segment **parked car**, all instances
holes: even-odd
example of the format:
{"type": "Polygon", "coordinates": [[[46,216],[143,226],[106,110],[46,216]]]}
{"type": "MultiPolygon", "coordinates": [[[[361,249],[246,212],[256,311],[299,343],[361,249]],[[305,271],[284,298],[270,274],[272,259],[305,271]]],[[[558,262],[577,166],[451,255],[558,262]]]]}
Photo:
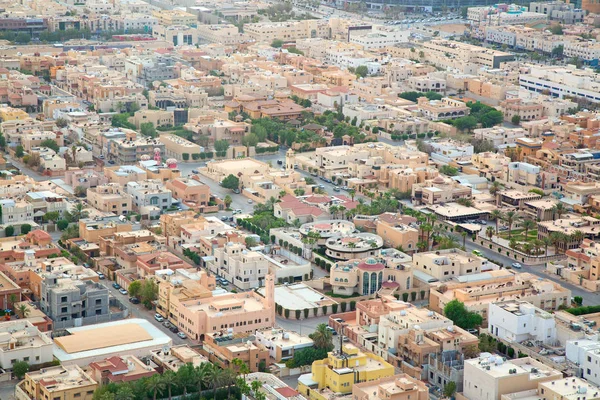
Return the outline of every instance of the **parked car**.
{"type": "Polygon", "coordinates": [[[169,329],[170,331],[174,333],[178,333],[178,328],[175,326],[171,326],[169,329]]]}
{"type": "Polygon", "coordinates": [[[281,160],[277,160],[277,164],[282,165],[283,165],[283,161],[281,160]]]}
{"type": "Polygon", "coordinates": [[[104,274],[99,272],[98,275],[99,279],[100,279],[102,280],[106,278],[104,274]]]}
{"type": "Polygon", "coordinates": [[[521,267],[523,266],[519,263],[516,262],[511,264],[512,268],[519,269],[523,268],[521,267]]]}
{"type": "Polygon", "coordinates": [[[194,169],[190,171],[194,174],[199,174],[199,171],[194,169]]]}
{"type": "Polygon", "coordinates": [[[242,210],[240,209],[236,209],[234,210],[233,211],[233,215],[240,214],[242,214],[242,210]]]}
{"type": "Polygon", "coordinates": [[[483,256],[482,252],[478,250],[473,250],[472,253],[473,254],[481,257],[482,256],[483,256]]]}
{"type": "Polygon", "coordinates": [[[122,287],[117,283],[116,282],[111,285],[116,289],[120,289],[122,287]]]}
{"type": "Polygon", "coordinates": [[[187,335],[186,337],[185,333],[181,332],[179,332],[178,331],[177,336],[182,339],[187,339],[187,335]]]}
{"type": "Polygon", "coordinates": [[[138,298],[134,297],[130,297],[129,300],[132,304],[139,304],[140,302],[140,300],[138,298]]]}
{"type": "Polygon", "coordinates": [[[339,188],[341,187],[335,186],[333,189],[334,192],[340,192],[341,189],[339,188]]]}
{"type": "Polygon", "coordinates": [[[126,289],[122,288],[120,288],[119,291],[122,295],[127,295],[128,293],[128,291],[126,289]]]}
{"type": "Polygon", "coordinates": [[[247,202],[248,204],[252,204],[253,202],[253,200],[252,199],[248,199],[247,202]]]}
{"type": "Polygon", "coordinates": [[[156,313],[154,317],[155,320],[159,322],[163,322],[164,320],[164,319],[160,314],[156,313]]]}
{"type": "Polygon", "coordinates": [[[166,328],[169,329],[173,326],[172,325],[169,321],[166,321],[161,324],[166,328]]]}
{"type": "Polygon", "coordinates": [[[233,191],[233,193],[238,194],[240,194],[240,190],[236,188],[236,189],[231,190],[233,191]]]}
{"type": "Polygon", "coordinates": [[[108,163],[112,165],[116,163],[115,162],[114,160],[109,160],[108,163]]]}
{"type": "Polygon", "coordinates": [[[228,219],[228,217],[227,216],[223,216],[219,219],[221,219],[221,221],[227,221],[228,219]]]}

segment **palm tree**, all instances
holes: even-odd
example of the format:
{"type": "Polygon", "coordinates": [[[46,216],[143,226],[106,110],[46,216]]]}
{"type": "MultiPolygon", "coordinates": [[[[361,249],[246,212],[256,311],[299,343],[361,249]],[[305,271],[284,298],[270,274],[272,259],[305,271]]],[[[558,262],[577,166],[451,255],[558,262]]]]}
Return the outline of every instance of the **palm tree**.
{"type": "Polygon", "coordinates": [[[153,400],[156,400],[158,393],[163,391],[165,389],[165,385],[163,381],[162,380],[161,375],[156,374],[156,375],[151,376],[150,378],[146,380],[146,386],[147,390],[152,392],[153,394],[153,400]]]}
{"type": "Polygon", "coordinates": [[[462,247],[465,248],[466,248],[466,242],[467,232],[465,231],[461,231],[461,235],[463,240],[463,244],[462,247]]]}
{"type": "Polygon", "coordinates": [[[232,199],[230,195],[228,194],[224,197],[223,201],[225,205],[226,209],[229,209],[232,202],[232,199]]]}
{"type": "Polygon", "coordinates": [[[496,195],[497,192],[500,191],[501,187],[500,183],[497,181],[493,181],[495,182],[492,182],[489,188],[489,193],[493,195],[496,195]]]}
{"type": "Polygon", "coordinates": [[[534,251],[536,256],[539,255],[539,251],[543,246],[544,245],[542,241],[537,239],[536,239],[531,242],[533,246],[534,251]]]}
{"type": "Polygon", "coordinates": [[[176,385],[177,385],[178,382],[177,377],[173,371],[167,371],[163,373],[162,377],[162,381],[165,386],[166,386],[168,393],[168,399],[171,400],[172,396],[172,387],[176,385]]]}
{"type": "Polygon", "coordinates": [[[517,213],[514,211],[508,211],[508,212],[504,214],[504,218],[508,225],[509,230],[508,235],[509,233],[509,239],[511,238],[512,234],[512,226],[518,217],[517,213]]]}
{"type": "Polygon", "coordinates": [[[515,249],[519,246],[518,245],[517,241],[513,238],[511,238],[509,242],[509,246],[511,249],[515,249]]]}
{"type": "Polygon", "coordinates": [[[453,235],[448,235],[441,237],[439,243],[439,249],[449,249],[456,248],[460,245],[459,244],[456,237],[453,235]]]}
{"type": "Polygon", "coordinates": [[[205,383],[213,389],[213,399],[216,400],[216,395],[217,389],[220,385],[222,380],[222,371],[218,367],[210,365],[212,366],[208,370],[205,383]]]}
{"type": "Polygon", "coordinates": [[[338,205],[338,210],[341,215],[341,219],[344,219],[344,215],[346,211],[346,207],[345,207],[341,205],[339,207],[338,205]]]}
{"type": "Polygon", "coordinates": [[[87,218],[88,214],[85,210],[84,212],[85,207],[83,203],[81,202],[77,202],[79,203],[76,203],[71,212],[71,215],[74,223],[82,219],[87,218]]]}
{"type": "Polygon", "coordinates": [[[198,393],[201,393],[203,385],[207,385],[207,382],[209,373],[209,369],[211,369],[212,365],[207,363],[203,363],[201,364],[195,368],[194,373],[195,379],[198,389],[198,393]]]}
{"type": "Polygon", "coordinates": [[[10,305],[11,310],[12,309],[14,308],[14,304],[18,301],[18,298],[16,294],[13,293],[8,296],[8,301],[10,305]]]}
{"type": "Polygon", "coordinates": [[[494,209],[490,214],[490,219],[495,220],[495,226],[496,224],[495,231],[496,235],[498,235],[499,221],[501,219],[503,219],[503,215],[501,211],[497,209],[494,209]]]}
{"type": "Polygon", "coordinates": [[[422,232],[421,239],[422,241],[423,239],[423,235],[424,237],[426,233],[426,237],[427,249],[429,249],[430,235],[430,234],[433,230],[433,227],[429,224],[424,224],[420,226],[421,230],[421,234],[422,232]]]}
{"type": "Polygon", "coordinates": [[[553,216],[553,220],[557,219],[554,217],[557,215],[558,215],[558,219],[561,219],[561,216],[567,212],[567,210],[565,206],[561,203],[559,202],[551,208],[551,209],[553,216]]]}
{"type": "Polygon", "coordinates": [[[339,209],[338,206],[334,205],[331,205],[329,209],[329,213],[331,214],[334,219],[336,219],[337,214],[339,209]]]}
{"type": "Polygon", "coordinates": [[[529,219],[524,219],[521,224],[525,231],[525,239],[527,242],[528,238],[528,231],[531,229],[535,228],[536,224],[533,220],[529,219]]]}
{"type": "Polygon", "coordinates": [[[26,304],[22,304],[18,306],[17,313],[21,319],[27,318],[31,311],[26,304]]]}
{"type": "Polygon", "coordinates": [[[197,382],[196,381],[197,376],[194,367],[192,363],[186,363],[185,365],[181,366],[178,370],[176,374],[178,382],[178,386],[183,389],[183,395],[186,396],[187,394],[188,388],[195,387],[197,382]]]}
{"type": "Polygon", "coordinates": [[[494,237],[494,228],[490,226],[489,225],[486,229],[486,235],[489,239],[491,242],[493,235],[494,237]]]}
{"type": "Polygon", "coordinates": [[[326,324],[322,323],[317,326],[315,332],[314,332],[308,336],[313,340],[314,348],[321,349],[326,349],[330,350],[333,346],[332,341],[332,333],[328,328],[326,324]]]}
{"type": "Polygon", "coordinates": [[[134,391],[130,385],[128,384],[121,384],[123,385],[119,385],[119,387],[114,397],[115,400],[133,400],[135,399],[135,395],[134,391]]]}
{"type": "Polygon", "coordinates": [[[545,249],[545,254],[547,257],[548,253],[548,246],[552,245],[553,243],[552,239],[549,237],[543,237],[541,240],[541,242],[545,249]]]}
{"type": "Polygon", "coordinates": [[[572,234],[571,235],[571,239],[579,244],[582,242],[585,237],[584,233],[582,231],[578,230],[577,230],[572,234]]]}
{"type": "Polygon", "coordinates": [[[528,255],[530,255],[533,248],[532,244],[530,243],[525,243],[523,246],[523,251],[528,255]]]}
{"type": "Polygon", "coordinates": [[[286,191],[284,190],[283,190],[279,192],[279,197],[281,198],[285,196],[286,195],[286,191]]]}
{"type": "Polygon", "coordinates": [[[420,241],[417,243],[417,247],[419,251],[426,251],[424,250],[428,249],[428,243],[427,243],[424,241],[420,241]]]}
{"type": "Polygon", "coordinates": [[[350,189],[349,188],[348,193],[351,197],[351,199],[353,202],[356,194],[356,190],[354,189],[350,189]]]}
{"type": "Polygon", "coordinates": [[[562,233],[558,232],[554,232],[550,234],[550,238],[557,252],[559,251],[560,244],[565,242],[565,235],[562,233]]]}
{"type": "MultiPolygon", "coordinates": [[[[234,358],[231,363],[238,368],[238,373],[242,375],[245,380],[246,375],[250,372],[249,368],[245,361],[242,360],[238,358],[234,358]]],[[[309,236],[311,232],[309,232],[309,236]]]]}
{"type": "Polygon", "coordinates": [[[232,385],[236,382],[237,374],[234,370],[230,368],[226,368],[226,369],[222,371],[222,377],[221,375],[222,383],[227,386],[228,395],[227,398],[230,399],[231,397],[231,389],[232,385]]]}

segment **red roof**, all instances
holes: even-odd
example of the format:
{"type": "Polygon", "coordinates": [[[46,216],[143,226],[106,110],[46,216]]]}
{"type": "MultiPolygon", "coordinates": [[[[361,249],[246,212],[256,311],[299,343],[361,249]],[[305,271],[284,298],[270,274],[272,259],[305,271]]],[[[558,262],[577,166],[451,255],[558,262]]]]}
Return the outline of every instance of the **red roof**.
{"type": "Polygon", "coordinates": [[[394,288],[399,287],[399,283],[397,282],[387,281],[382,283],[382,288],[394,288]]]}
{"type": "Polygon", "coordinates": [[[322,204],[327,203],[331,201],[331,199],[329,196],[319,195],[313,195],[308,197],[307,197],[303,200],[308,203],[315,203],[322,204]]]}
{"type": "Polygon", "coordinates": [[[358,267],[359,269],[369,271],[375,271],[382,270],[386,267],[381,263],[369,264],[365,262],[363,262],[358,265],[358,267]]]}
{"type": "Polygon", "coordinates": [[[299,395],[299,393],[290,387],[288,386],[285,387],[277,388],[274,390],[276,391],[283,396],[287,398],[289,398],[294,397],[299,395]]]}

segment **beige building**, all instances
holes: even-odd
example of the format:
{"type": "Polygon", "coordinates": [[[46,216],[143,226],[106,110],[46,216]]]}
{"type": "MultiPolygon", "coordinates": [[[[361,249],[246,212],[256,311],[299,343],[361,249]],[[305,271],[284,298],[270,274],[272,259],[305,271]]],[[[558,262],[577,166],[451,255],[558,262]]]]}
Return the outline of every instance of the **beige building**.
{"type": "Polygon", "coordinates": [[[425,97],[420,97],[417,102],[417,105],[420,115],[432,121],[436,121],[450,119],[454,119],[469,115],[470,109],[464,102],[448,98],[443,98],[440,100],[430,100],[425,97]]]}
{"type": "Polygon", "coordinates": [[[440,250],[427,252],[414,253],[412,267],[440,281],[446,281],[459,276],[478,274],[483,271],[488,263],[487,259],[475,255],[459,249],[440,250]]]}
{"type": "Polygon", "coordinates": [[[158,25],[153,27],[153,36],[160,40],[162,40],[171,43],[175,46],[193,45],[198,42],[198,38],[197,29],[191,27],[186,25],[158,25]]]}
{"type": "Polygon", "coordinates": [[[98,383],[77,365],[71,365],[69,366],[58,366],[46,368],[36,371],[26,373],[24,380],[19,383],[15,389],[15,398],[18,400],[34,400],[47,399],[52,400],[56,399],[67,400],[92,400],[94,391],[98,388],[98,383]]]}
{"type": "Polygon", "coordinates": [[[464,361],[463,397],[468,400],[479,400],[483,399],[500,400],[502,395],[522,391],[536,389],[540,383],[562,379],[562,372],[555,370],[532,358],[528,357],[504,361],[503,358],[486,353],[481,353],[479,357],[464,361]]]}
{"type": "Polygon", "coordinates": [[[270,43],[277,38],[284,41],[292,41],[300,39],[313,38],[327,38],[330,36],[328,22],[327,20],[318,19],[316,20],[309,20],[278,22],[264,22],[248,24],[244,24],[244,32],[254,39],[259,42],[266,42],[270,43]]]}
{"type": "Polygon", "coordinates": [[[102,185],[92,188],[87,188],[87,203],[99,210],[106,212],[111,212],[120,215],[127,215],[132,209],[132,205],[131,196],[124,192],[119,184],[111,183],[110,184],[102,185]]]}
{"type": "Polygon", "coordinates": [[[372,381],[354,384],[352,390],[352,398],[355,400],[425,400],[429,399],[429,390],[425,383],[406,374],[401,374],[372,381]]]}
{"type": "Polygon", "coordinates": [[[235,45],[244,42],[250,41],[252,39],[246,34],[240,33],[238,28],[232,24],[221,24],[205,25],[203,24],[198,26],[197,31],[199,39],[211,43],[217,43],[223,45],[235,45]]]}
{"type": "Polygon", "coordinates": [[[152,123],[154,127],[165,126],[174,126],[174,114],[172,111],[160,110],[139,110],[134,114],[134,118],[133,122],[139,130],[141,124],[146,123],[152,123]]]}
{"type": "Polygon", "coordinates": [[[160,25],[168,26],[177,25],[190,25],[198,23],[198,18],[193,14],[184,11],[178,10],[166,10],[156,10],[151,12],[153,16],[158,19],[160,25]]]}
{"type": "Polygon", "coordinates": [[[410,253],[416,250],[419,237],[419,231],[415,226],[416,221],[411,217],[389,213],[385,213],[378,216],[376,223],[376,232],[383,240],[386,247],[397,248],[401,247],[405,251],[410,253]]]}
{"type": "Polygon", "coordinates": [[[159,139],[165,146],[166,157],[175,159],[179,161],[184,161],[193,160],[192,154],[199,154],[202,152],[202,148],[198,145],[176,135],[170,134],[161,134],[159,139]]]}

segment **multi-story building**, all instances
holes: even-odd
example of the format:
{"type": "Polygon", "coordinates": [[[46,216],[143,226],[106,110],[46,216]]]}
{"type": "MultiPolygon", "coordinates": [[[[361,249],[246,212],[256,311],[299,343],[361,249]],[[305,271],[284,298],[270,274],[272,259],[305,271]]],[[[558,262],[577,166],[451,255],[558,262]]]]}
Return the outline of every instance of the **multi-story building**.
{"type": "Polygon", "coordinates": [[[125,140],[109,140],[107,148],[106,158],[113,161],[117,164],[122,165],[132,165],[141,160],[142,156],[145,155],[153,157],[155,153],[165,154],[165,145],[160,140],[147,137],[140,138],[125,140]]]}
{"type": "Polygon", "coordinates": [[[410,264],[411,258],[405,254],[395,249],[387,249],[382,251],[378,257],[372,257],[365,260],[356,259],[344,262],[337,262],[330,272],[330,282],[334,293],[349,296],[357,293],[361,296],[366,296],[376,294],[381,288],[392,289],[399,293],[413,288],[414,284],[412,269],[410,264]]]}
{"type": "Polygon", "coordinates": [[[90,281],[85,281],[74,280],[70,278],[63,278],[58,275],[49,274],[44,277],[41,286],[41,294],[40,309],[56,322],[60,321],[65,322],[69,321],[74,324],[76,319],[97,316],[105,316],[109,314],[109,290],[103,285],[90,281]]]}
{"type": "Polygon", "coordinates": [[[394,376],[394,367],[379,356],[363,352],[353,345],[349,344],[343,344],[339,352],[330,352],[327,359],[313,362],[311,374],[302,375],[298,380],[298,391],[302,394],[307,396],[311,393],[315,392],[320,394],[319,399],[325,399],[334,394],[341,395],[352,393],[353,384],[394,376]]]}
{"type": "Polygon", "coordinates": [[[269,360],[269,350],[263,344],[255,344],[255,338],[253,334],[243,333],[232,334],[220,329],[220,331],[207,333],[202,345],[204,351],[208,356],[209,361],[214,365],[218,365],[224,368],[228,365],[231,365],[234,359],[242,360],[248,367],[251,372],[257,372],[266,367],[269,360]]]}
{"type": "Polygon", "coordinates": [[[430,309],[442,313],[447,303],[455,299],[463,303],[467,309],[481,315],[483,319],[483,324],[487,325],[489,304],[504,299],[504,301],[519,300],[528,302],[545,311],[554,311],[569,304],[571,300],[571,291],[554,282],[526,273],[515,274],[511,272],[507,272],[502,271],[490,271],[479,279],[468,282],[445,282],[443,287],[433,287],[430,292],[430,309]]]}
{"type": "Polygon", "coordinates": [[[269,356],[277,362],[281,362],[293,358],[295,353],[300,350],[314,346],[313,340],[308,337],[304,336],[292,331],[288,331],[281,329],[266,329],[255,332],[255,344],[262,345],[269,350],[269,356]]]}
{"type": "Polygon", "coordinates": [[[263,22],[244,25],[244,32],[252,38],[259,42],[266,42],[270,43],[277,38],[284,41],[291,41],[309,38],[329,38],[330,32],[328,21],[318,19],[316,20],[308,20],[281,22],[275,22],[267,23],[263,22]]]}
{"type": "Polygon", "coordinates": [[[197,29],[186,25],[173,25],[167,26],[161,25],[157,25],[152,28],[153,36],[160,40],[163,40],[173,44],[174,46],[195,45],[198,41],[198,34],[197,29]]]}
{"type": "Polygon", "coordinates": [[[534,92],[547,92],[551,95],[562,99],[567,96],[584,98],[595,103],[600,102],[600,81],[597,73],[587,70],[576,69],[574,65],[568,65],[564,67],[548,66],[547,67],[541,66],[531,67],[526,73],[522,73],[519,78],[519,83],[521,88],[534,92]]]}
{"type": "Polygon", "coordinates": [[[450,203],[455,202],[461,198],[470,199],[472,196],[472,188],[461,184],[451,179],[445,179],[439,175],[431,180],[426,181],[422,183],[415,183],[412,187],[412,200],[414,204],[433,205],[438,205],[444,203],[450,203]]]}
{"type": "Polygon", "coordinates": [[[25,362],[29,364],[43,364],[53,361],[52,341],[47,335],[42,333],[29,321],[25,319],[12,321],[0,322],[0,367],[4,369],[10,369],[17,362],[25,362]]]}
{"type": "Polygon", "coordinates": [[[536,343],[543,343],[549,345],[554,345],[557,339],[556,328],[556,324],[553,315],[545,311],[540,309],[525,301],[514,300],[504,301],[505,302],[490,303],[488,314],[488,329],[490,333],[505,341],[520,343],[527,340],[530,340],[536,343]]]}
{"type": "Polygon", "coordinates": [[[171,191],[165,188],[162,182],[155,180],[145,180],[147,181],[135,182],[128,182],[125,187],[125,191],[131,196],[133,206],[137,209],[140,210],[148,206],[157,208],[159,212],[168,209],[172,204],[172,195],[171,191]]]}
{"type": "Polygon", "coordinates": [[[116,183],[109,183],[111,184],[102,185],[92,188],[87,188],[87,200],[89,204],[102,211],[114,213],[118,215],[126,215],[132,211],[132,203],[131,196],[123,191],[122,187],[116,183]]]}
{"type": "Polygon", "coordinates": [[[440,100],[430,100],[425,97],[420,97],[417,102],[419,114],[430,120],[435,121],[458,118],[469,115],[470,111],[469,107],[467,107],[465,103],[461,101],[448,98],[444,98],[440,100]]]}
{"type": "Polygon", "coordinates": [[[484,270],[488,261],[486,259],[459,249],[449,249],[427,252],[414,253],[413,258],[413,268],[433,277],[441,281],[446,281],[459,276],[479,274],[484,270]]]}
{"type": "Polygon", "coordinates": [[[481,399],[500,400],[502,395],[514,392],[537,389],[539,383],[548,382],[562,378],[562,372],[555,370],[532,358],[528,357],[505,361],[502,357],[492,355],[488,353],[481,353],[479,357],[464,361],[464,370],[463,395],[467,400],[477,400],[481,399]]]}
{"type": "Polygon", "coordinates": [[[90,363],[89,367],[90,375],[93,379],[103,385],[114,383],[125,383],[134,381],[140,379],[150,377],[158,373],[157,371],[133,355],[124,355],[122,356],[115,356],[109,357],[103,360],[90,363]]]}
{"type": "MultiPolygon", "coordinates": [[[[407,374],[400,374],[390,377],[382,378],[374,381],[358,383],[353,386],[352,391],[353,398],[357,400],[427,400],[429,397],[429,390],[425,383],[407,374]]],[[[325,398],[316,397],[320,400],[325,400],[325,398]]]]}
{"type": "Polygon", "coordinates": [[[269,271],[268,263],[264,256],[259,252],[248,250],[245,245],[237,243],[229,243],[222,248],[214,249],[214,261],[209,261],[207,266],[210,271],[228,280],[241,289],[247,290],[261,286],[261,285],[269,271]]]}
{"type": "Polygon", "coordinates": [[[166,157],[173,158],[179,161],[193,160],[192,155],[200,154],[202,151],[202,147],[197,144],[175,135],[171,134],[161,134],[159,140],[164,144],[166,157]]]}
{"type": "Polygon", "coordinates": [[[71,399],[92,400],[94,392],[98,387],[98,383],[87,373],[77,365],[62,366],[62,365],[42,369],[26,373],[24,380],[17,384],[15,391],[15,397],[19,400],[57,399],[71,399]]]}

